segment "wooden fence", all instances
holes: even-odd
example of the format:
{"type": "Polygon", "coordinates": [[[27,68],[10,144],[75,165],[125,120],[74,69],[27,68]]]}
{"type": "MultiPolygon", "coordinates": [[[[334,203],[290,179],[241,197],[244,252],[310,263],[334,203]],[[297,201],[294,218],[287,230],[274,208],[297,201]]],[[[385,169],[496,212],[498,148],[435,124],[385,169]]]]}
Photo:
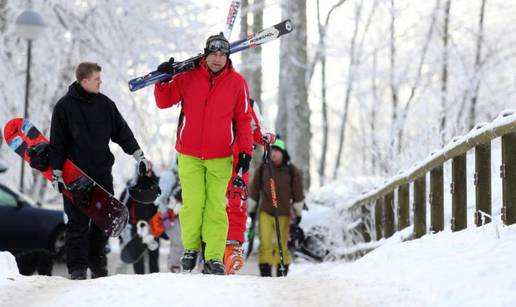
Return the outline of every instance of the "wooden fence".
{"type": "Polygon", "coordinates": [[[516,220],[516,111],[505,111],[491,123],[478,125],[465,136],[456,138],[442,149],[415,166],[409,171],[396,176],[381,187],[363,195],[354,201],[349,209],[353,218],[362,220],[360,230],[366,241],[378,240],[392,236],[395,232],[410,226],[410,204],[413,211],[413,238],[419,238],[427,233],[427,222],[431,232],[443,231],[445,225],[444,214],[444,179],[443,164],[451,159],[451,183],[450,187],[452,212],[451,225],[452,231],[459,231],[467,227],[467,171],[466,156],[470,150],[474,150],[475,164],[474,182],[475,186],[476,209],[473,218],[477,226],[490,222],[492,214],[491,177],[491,141],[501,137],[501,154],[500,175],[502,179],[502,220],[507,225],[514,224],[516,220]],[[373,227],[366,227],[367,221],[372,221],[373,227]],[[427,220],[427,202],[430,212],[428,222],[427,220]],[[430,176],[429,185],[426,180],[428,172],[430,176]],[[409,193],[413,192],[412,203],[409,193]]]}

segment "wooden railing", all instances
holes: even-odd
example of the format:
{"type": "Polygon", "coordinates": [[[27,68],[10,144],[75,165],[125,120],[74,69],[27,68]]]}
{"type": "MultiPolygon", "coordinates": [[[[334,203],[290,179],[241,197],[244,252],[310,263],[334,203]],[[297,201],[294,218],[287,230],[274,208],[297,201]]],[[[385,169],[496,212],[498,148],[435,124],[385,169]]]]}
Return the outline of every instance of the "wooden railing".
{"type": "Polygon", "coordinates": [[[475,171],[474,175],[476,206],[474,221],[477,226],[490,222],[492,214],[491,181],[491,141],[501,136],[501,150],[502,156],[500,168],[503,189],[502,220],[507,225],[516,223],[516,111],[503,111],[496,120],[488,124],[479,124],[465,136],[455,138],[441,150],[432,154],[422,162],[415,165],[407,172],[400,173],[382,186],[358,197],[348,209],[355,220],[362,220],[358,227],[366,242],[391,237],[395,232],[410,226],[410,205],[413,209],[413,238],[419,238],[427,233],[427,200],[429,204],[430,216],[430,232],[441,232],[445,227],[444,213],[444,187],[443,164],[451,159],[451,183],[450,187],[452,210],[451,227],[452,231],[458,231],[467,227],[467,171],[466,156],[469,150],[474,150],[475,162],[475,171]],[[429,172],[430,181],[427,186],[426,177],[429,172]],[[430,188],[428,201],[426,188],[430,188]],[[414,194],[410,203],[410,191],[414,194]]]}

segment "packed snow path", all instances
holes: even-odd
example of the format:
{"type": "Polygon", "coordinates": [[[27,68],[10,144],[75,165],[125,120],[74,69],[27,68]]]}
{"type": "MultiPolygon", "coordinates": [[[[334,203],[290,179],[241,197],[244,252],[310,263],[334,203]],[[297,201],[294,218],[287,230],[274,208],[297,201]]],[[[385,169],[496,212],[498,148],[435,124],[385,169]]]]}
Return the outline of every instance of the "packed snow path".
{"type": "Polygon", "coordinates": [[[0,305],[5,307],[32,306],[44,307],[95,306],[111,307],[116,306],[160,306],[164,304],[172,306],[367,306],[378,306],[387,300],[396,305],[402,302],[389,299],[390,286],[379,283],[375,285],[360,284],[326,272],[322,274],[312,274],[282,278],[263,278],[247,276],[235,276],[227,277],[161,273],[149,275],[118,275],[96,280],[71,281],[61,277],[16,277],[2,289],[0,305]],[[370,297],[359,295],[359,288],[369,288],[375,295],[370,297]]]}
{"type": "Polygon", "coordinates": [[[24,277],[19,275],[12,255],[0,252],[0,307],[28,306],[41,307],[141,306],[167,305],[174,306],[315,306],[319,307],[334,306],[491,306],[516,306],[516,276],[513,263],[516,252],[516,225],[506,227],[496,222],[481,228],[471,228],[455,233],[447,231],[420,239],[401,243],[399,233],[385,241],[383,245],[354,263],[295,264],[287,278],[263,278],[251,276],[206,276],[199,274],[180,274],[162,273],[142,276],[132,275],[117,275],[95,280],[71,281],[61,277],[44,277],[40,276],[24,277]]]}

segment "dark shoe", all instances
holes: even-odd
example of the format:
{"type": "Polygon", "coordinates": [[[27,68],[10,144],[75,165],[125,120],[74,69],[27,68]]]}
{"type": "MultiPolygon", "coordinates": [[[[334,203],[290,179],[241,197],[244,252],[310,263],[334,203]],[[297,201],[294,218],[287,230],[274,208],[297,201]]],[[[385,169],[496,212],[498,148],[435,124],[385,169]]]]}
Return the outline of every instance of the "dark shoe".
{"type": "Polygon", "coordinates": [[[183,256],[181,257],[181,261],[182,271],[185,272],[191,272],[195,267],[197,259],[198,253],[198,251],[189,250],[185,250],[183,256]]]}
{"type": "Polygon", "coordinates": [[[73,280],[85,280],[87,279],[87,275],[85,274],[87,273],[86,269],[79,269],[71,271],[70,275],[70,279],[73,280]]]}
{"type": "Polygon", "coordinates": [[[213,259],[208,261],[204,264],[203,274],[222,275],[224,275],[225,270],[225,266],[221,260],[217,260],[213,259]]]}
{"type": "Polygon", "coordinates": [[[272,276],[271,271],[271,265],[266,263],[262,264],[259,264],[260,276],[265,277],[270,277],[272,276]]]}
{"type": "Polygon", "coordinates": [[[90,266],[91,274],[91,278],[94,279],[102,277],[106,277],[108,275],[108,271],[107,268],[91,268],[90,266]]]}
{"type": "Polygon", "coordinates": [[[280,269],[281,269],[280,265],[277,266],[276,276],[279,277],[286,277],[288,273],[288,269],[289,265],[287,263],[284,267],[283,274],[282,274],[280,269]]]}

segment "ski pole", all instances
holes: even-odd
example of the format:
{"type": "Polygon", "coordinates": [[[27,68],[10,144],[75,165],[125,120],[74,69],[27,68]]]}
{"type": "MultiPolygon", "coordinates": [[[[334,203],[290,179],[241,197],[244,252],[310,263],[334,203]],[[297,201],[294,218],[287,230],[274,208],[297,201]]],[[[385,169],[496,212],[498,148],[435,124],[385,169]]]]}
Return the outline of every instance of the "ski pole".
{"type": "Polygon", "coordinates": [[[284,262],[283,246],[282,245],[279,220],[278,207],[278,202],[277,195],[276,184],[273,171],[273,167],[270,160],[270,144],[266,143],[265,145],[264,158],[264,164],[267,164],[269,172],[269,181],[271,192],[271,196],[273,207],[273,211],[277,238],[279,250],[280,264],[279,272],[281,276],[285,276],[285,272],[286,270],[284,262]]]}

